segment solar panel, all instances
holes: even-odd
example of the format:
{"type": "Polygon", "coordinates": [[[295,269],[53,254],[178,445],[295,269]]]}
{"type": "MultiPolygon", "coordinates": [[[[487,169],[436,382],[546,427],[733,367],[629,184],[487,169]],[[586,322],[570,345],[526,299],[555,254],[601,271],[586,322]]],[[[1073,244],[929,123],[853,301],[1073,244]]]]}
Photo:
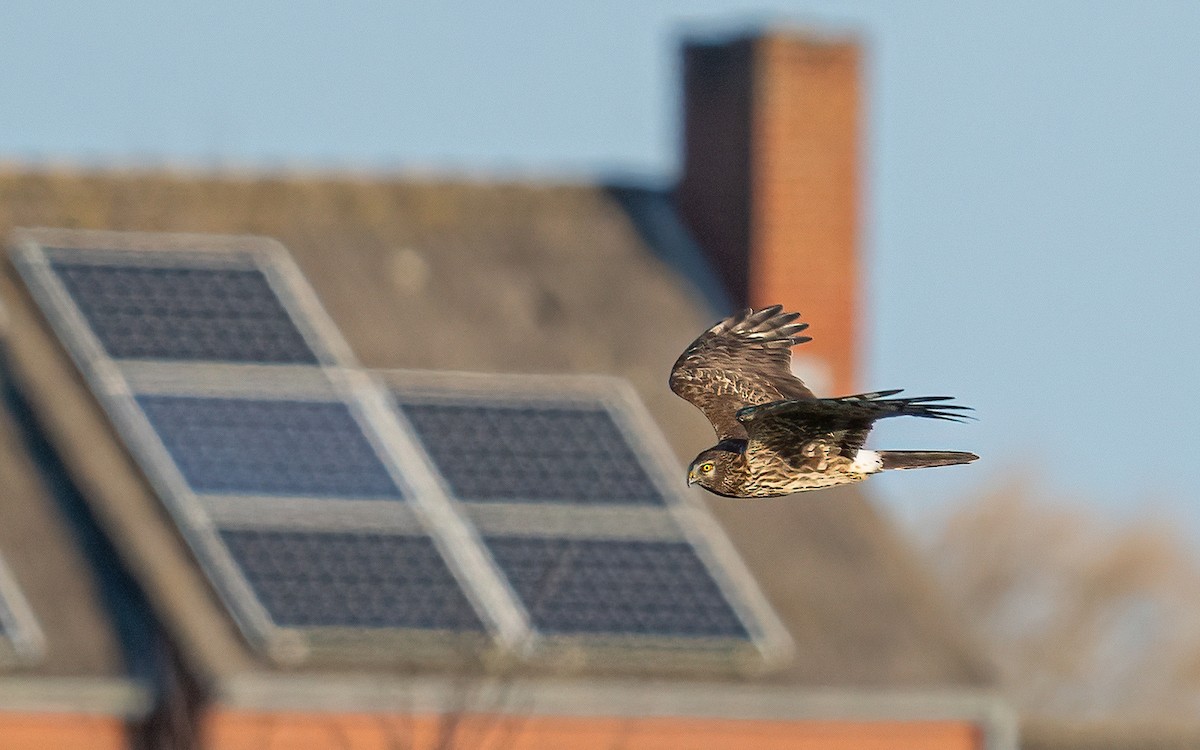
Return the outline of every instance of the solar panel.
{"type": "Polygon", "coordinates": [[[29,662],[41,656],[44,645],[44,638],[30,607],[15,579],[2,559],[0,559],[0,662],[29,662]]]}
{"type": "Polygon", "coordinates": [[[263,274],[259,269],[139,265],[136,260],[109,264],[58,260],[50,264],[108,354],[115,359],[148,359],[317,365],[318,359],[263,274]]]}
{"type": "Polygon", "coordinates": [[[483,632],[483,625],[430,538],[359,532],[325,532],[290,530],[226,529],[219,534],[277,625],[303,627],[408,628],[483,632]]]}
{"type": "Polygon", "coordinates": [[[677,637],[721,637],[749,639],[748,632],[691,545],[685,542],[656,542],[633,540],[594,540],[488,536],[485,542],[540,630],[549,633],[632,634],[677,637]]]}
{"type": "Polygon", "coordinates": [[[192,489],[197,493],[314,496],[358,498],[402,498],[402,493],[345,403],[333,402],[160,395],[137,395],[136,400],[192,489]]]}
{"type": "Polygon", "coordinates": [[[702,508],[680,494],[678,466],[628,387],[608,379],[559,379],[431,374],[432,387],[389,391],[354,365],[353,356],[279,246],[251,238],[224,238],[211,253],[201,236],[96,234],[36,230],[14,251],[15,264],[248,639],[269,655],[289,662],[320,649],[381,659],[434,658],[494,644],[524,654],[603,653],[615,643],[631,653],[647,648],[678,658],[687,652],[709,665],[778,653],[788,640],[745,569],[702,508]]]}
{"type": "Polygon", "coordinates": [[[12,642],[18,630],[13,613],[5,597],[0,593],[0,636],[12,642]]]}
{"type": "MultiPolygon", "coordinates": [[[[651,651],[711,661],[786,651],[788,640],[735,554],[702,509],[678,491],[682,473],[628,386],[611,379],[397,373],[390,379],[395,405],[448,498],[475,527],[492,561],[519,602],[546,655],[561,653],[573,659],[590,648],[608,663],[617,658],[611,648],[651,651]]],[[[645,655],[630,662],[647,664],[645,655]]]]}
{"type": "Polygon", "coordinates": [[[472,502],[506,501],[599,504],[663,504],[662,497],[608,411],[593,404],[577,406],[550,406],[542,404],[436,403],[407,403],[401,395],[399,404],[457,499],[472,502]]]}

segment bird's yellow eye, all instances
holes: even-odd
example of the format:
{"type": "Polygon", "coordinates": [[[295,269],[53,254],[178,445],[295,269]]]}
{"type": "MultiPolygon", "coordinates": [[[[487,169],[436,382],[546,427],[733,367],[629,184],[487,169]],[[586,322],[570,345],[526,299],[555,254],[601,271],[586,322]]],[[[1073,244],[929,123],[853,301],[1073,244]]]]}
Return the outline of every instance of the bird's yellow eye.
{"type": "Polygon", "coordinates": [[[713,463],[707,462],[700,466],[700,471],[703,473],[708,473],[712,471],[714,467],[713,463]]]}

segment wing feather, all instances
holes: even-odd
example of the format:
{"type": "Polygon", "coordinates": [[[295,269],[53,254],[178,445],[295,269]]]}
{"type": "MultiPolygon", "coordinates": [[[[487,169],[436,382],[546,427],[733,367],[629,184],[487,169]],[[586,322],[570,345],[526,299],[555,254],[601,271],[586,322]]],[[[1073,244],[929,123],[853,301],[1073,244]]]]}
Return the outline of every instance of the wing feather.
{"type": "Polygon", "coordinates": [[[709,420],[721,440],[746,438],[746,429],[735,415],[743,407],[783,400],[814,399],[813,393],[791,371],[791,346],[809,341],[811,337],[800,335],[809,325],[796,321],[800,313],[786,313],[780,304],[758,310],[746,309],[719,322],[695,340],[676,361],[669,380],[672,391],[699,408],[709,420]]]}
{"type": "Polygon", "coordinates": [[[747,455],[771,452],[793,463],[803,461],[805,445],[818,440],[824,443],[836,454],[852,457],[864,444],[867,436],[877,420],[897,416],[911,416],[952,421],[963,421],[971,418],[962,412],[970,411],[970,407],[944,403],[952,398],[946,396],[887,398],[901,392],[892,390],[828,399],[810,399],[788,400],[746,407],[737,412],[737,419],[746,427],[748,436],[747,455]]]}

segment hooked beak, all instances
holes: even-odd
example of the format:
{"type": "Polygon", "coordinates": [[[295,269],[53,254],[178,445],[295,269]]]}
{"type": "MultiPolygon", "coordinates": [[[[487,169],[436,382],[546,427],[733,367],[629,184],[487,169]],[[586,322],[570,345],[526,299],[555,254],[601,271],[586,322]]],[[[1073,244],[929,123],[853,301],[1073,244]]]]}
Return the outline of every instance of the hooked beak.
{"type": "Polygon", "coordinates": [[[687,483],[690,487],[695,484],[698,478],[694,471],[689,471],[687,479],[687,483]]]}

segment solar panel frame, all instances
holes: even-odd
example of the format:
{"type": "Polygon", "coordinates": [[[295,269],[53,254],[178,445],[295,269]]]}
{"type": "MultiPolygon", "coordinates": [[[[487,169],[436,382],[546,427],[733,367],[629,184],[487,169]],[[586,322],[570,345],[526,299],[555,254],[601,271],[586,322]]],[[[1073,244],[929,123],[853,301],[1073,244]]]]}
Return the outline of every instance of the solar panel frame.
{"type": "MultiPolygon", "coordinates": [[[[350,350],[281,245],[262,238],[23,230],[11,252],[18,272],[189,545],[213,587],[247,640],[276,662],[290,664],[328,660],[386,662],[457,663],[475,658],[512,627],[501,624],[470,582],[477,576],[464,572],[444,537],[423,515],[397,511],[407,503],[393,499],[337,501],[338,509],[305,503],[303,498],[270,497],[261,514],[247,509],[244,495],[203,495],[192,488],[137,401],[137,394],[341,401],[349,409],[405,498],[414,497],[402,470],[376,428],[379,418],[368,418],[370,380],[359,371],[350,350]],[[318,342],[313,349],[323,352],[318,365],[136,360],[115,360],[110,357],[49,264],[45,244],[52,244],[54,252],[87,254],[102,262],[151,258],[163,263],[225,263],[220,253],[231,253],[230,263],[252,264],[264,272],[301,330],[318,342]],[[391,525],[391,533],[420,534],[434,543],[487,630],[483,633],[405,628],[377,628],[364,637],[364,629],[345,627],[289,627],[276,624],[220,537],[221,528],[317,528],[345,526],[343,502],[352,502],[359,516],[375,521],[397,515],[403,518],[391,525]],[[266,516],[280,505],[300,510],[284,521],[266,516]],[[240,512],[230,513],[230,506],[240,506],[240,512]]],[[[257,505],[265,497],[251,496],[257,505]]]]}
{"type": "Polygon", "coordinates": [[[275,364],[279,368],[319,366],[358,368],[357,359],[288,252],[278,241],[262,237],[174,233],[170,234],[129,232],[28,229],[15,231],[10,253],[14,264],[60,338],[69,344],[73,356],[81,356],[90,361],[111,358],[51,264],[57,260],[101,265],[130,263],[167,268],[205,267],[223,269],[255,270],[261,274],[317,358],[315,364],[275,364]]]}
{"type": "Polygon", "coordinates": [[[524,535],[486,535],[485,543],[526,603],[535,626],[545,634],[575,636],[622,636],[749,640],[749,632],[688,541],[598,538],[570,538],[524,535]]]}
{"type": "Polygon", "coordinates": [[[608,409],[601,406],[513,403],[418,403],[409,401],[400,407],[433,459],[453,496],[467,503],[538,503],[594,506],[605,505],[661,506],[665,501],[630,448],[608,409]],[[455,454],[471,455],[471,461],[455,461],[455,454]]]}
{"type": "Polygon", "coordinates": [[[486,634],[484,622],[464,592],[430,536],[369,529],[345,530],[221,526],[217,532],[276,623],[283,627],[371,630],[447,631],[486,634]]]}
{"type": "MultiPolygon", "coordinates": [[[[684,637],[621,633],[547,633],[532,626],[534,659],[549,663],[585,659],[596,668],[643,669],[649,664],[673,670],[706,669],[719,665],[739,671],[754,671],[786,663],[795,649],[788,633],[726,535],[699,499],[682,485],[683,471],[658,427],[627,380],[603,376],[539,376],[420,371],[390,371],[383,374],[400,421],[420,444],[416,431],[404,415],[404,402],[445,403],[467,400],[506,404],[554,405],[562,408],[599,406],[608,411],[665,502],[662,506],[627,505],[615,506],[556,505],[551,503],[505,504],[465,502],[457,497],[428,454],[424,459],[442,491],[478,529],[484,543],[489,533],[522,533],[554,538],[592,538],[686,542],[694,551],[746,629],[748,638],[684,637]],[[582,528],[585,524],[603,536],[591,537],[582,528]]],[[[506,584],[515,596],[516,590],[507,579],[506,584]]]]}
{"type": "Polygon", "coordinates": [[[19,666],[37,662],[45,654],[45,637],[29,603],[5,560],[0,555],[0,666],[19,666]]]}
{"type": "Polygon", "coordinates": [[[181,394],[138,394],[133,397],[196,495],[242,494],[248,496],[404,500],[403,492],[386,468],[383,446],[376,446],[344,400],[271,399],[181,394]]]}
{"type": "Polygon", "coordinates": [[[109,357],[118,360],[159,360],[188,363],[205,361],[289,365],[321,365],[321,361],[265,274],[252,263],[231,255],[226,265],[198,255],[182,265],[178,253],[161,256],[128,253],[86,254],[53,248],[45,250],[51,268],[70,295],[109,357]]]}

